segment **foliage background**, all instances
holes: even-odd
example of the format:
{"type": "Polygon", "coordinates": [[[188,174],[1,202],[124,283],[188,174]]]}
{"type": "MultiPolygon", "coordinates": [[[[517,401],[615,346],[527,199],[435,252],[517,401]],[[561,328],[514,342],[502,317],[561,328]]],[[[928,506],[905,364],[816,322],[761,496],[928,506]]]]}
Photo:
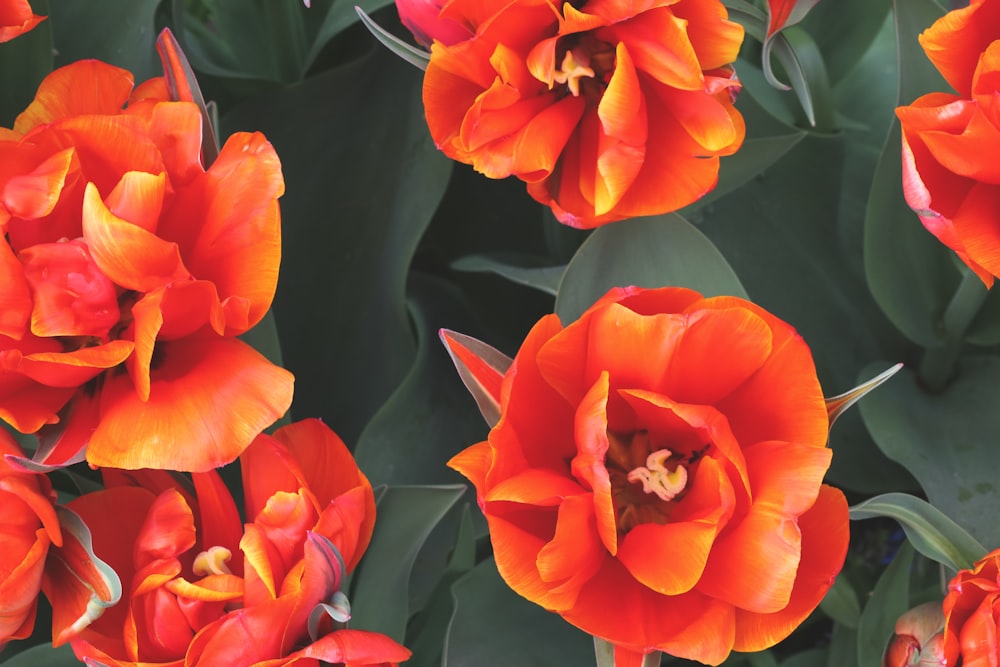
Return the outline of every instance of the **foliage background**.
{"type": "MultiPolygon", "coordinates": [[[[436,337],[441,326],[475,336],[512,355],[531,324],[553,308],[567,321],[612,285],[685,285],[709,294],[745,295],[796,327],[811,346],[826,395],[840,394],[899,360],[908,368],[840,420],[831,434],[834,460],[828,478],[856,503],[890,491],[926,496],[941,513],[913,534],[933,540],[955,522],[988,548],[1000,545],[993,445],[1000,421],[990,399],[1000,380],[1000,297],[991,294],[964,335],[942,330],[941,316],[963,277],[955,257],[928,234],[902,200],[896,108],[924,92],[948,88],[924,57],[915,37],[947,8],[931,0],[827,0],[789,33],[816,112],[812,126],[794,95],[769,88],[759,68],[760,44],[748,38],[736,68],[745,88],[736,104],[747,119],[748,139],[738,154],[724,160],[719,188],[678,214],[619,222],[590,233],[564,228],[529,198],[518,180],[490,181],[439,154],[426,131],[420,97],[421,73],[381,47],[358,21],[352,0],[314,0],[308,9],[295,0],[35,0],[34,11],[51,17],[32,32],[0,47],[0,125],[9,126],[51,68],[92,56],[131,70],[139,81],[160,74],[153,41],[165,25],[180,39],[207,98],[216,102],[222,137],[236,130],[261,130],[276,145],[288,188],[282,201],[284,262],[272,314],[247,338],[297,376],[291,419],[319,416],[352,445],[360,466],[380,489],[376,536],[350,587],[356,627],[383,631],[414,649],[413,666],[593,664],[591,639],[507,590],[491,562],[485,524],[461,478],[443,465],[454,453],[484,438],[487,430],[436,337]],[[928,393],[914,379],[925,351],[963,344],[956,377],[942,392],[928,393]]],[[[729,665],[801,667],[876,665],[897,615],[914,604],[940,596],[942,570],[906,546],[894,520],[878,518],[855,524],[846,569],[816,614],[784,644],[765,653],[730,658],[729,665]]],[[[69,651],[45,648],[47,624],[40,619],[35,638],[9,646],[0,657],[9,665],[76,664],[69,651]]],[[[389,0],[357,2],[385,28],[407,39],[389,0]]],[[[63,493],[78,491],[77,481],[56,478],[63,493]]],[[[910,506],[911,515],[928,515],[925,506],[910,506]]]]}

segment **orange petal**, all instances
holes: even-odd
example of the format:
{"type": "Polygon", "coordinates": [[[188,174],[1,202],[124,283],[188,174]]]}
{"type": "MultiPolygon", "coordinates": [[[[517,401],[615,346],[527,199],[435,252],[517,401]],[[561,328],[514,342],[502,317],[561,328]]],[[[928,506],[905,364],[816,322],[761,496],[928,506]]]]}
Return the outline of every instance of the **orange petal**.
{"type": "MultiPolygon", "coordinates": [[[[162,239],[141,226],[116,216],[102,200],[95,184],[91,183],[86,186],[83,209],[83,235],[95,262],[106,276],[124,288],[140,292],[147,292],[191,277],[182,260],[177,245],[162,239]]],[[[129,178],[133,192],[119,196],[121,206],[137,210],[144,206],[160,207],[155,201],[144,204],[134,203],[134,199],[142,197],[142,191],[155,182],[145,178],[129,178]]],[[[153,210],[138,211],[143,218],[152,215],[153,210]]],[[[154,192],[163,193],[162,187],[154,192]]]]}
{"type": "Polygon", "coordinates": [[[598,106],[597,112],[601,122],[597,151],[594,205],[596,216],[604,215],[617,206],[637,177],[645,158],[648,129],[647,107],[630,54],[625,44],[621,43],[617,46],[616,67],[598,106]]]}
{"type": "Polygon", "coordinates": [[[332,664],[344,664],[350,666],[383,665],[394,664],[408,660],[411,655],[410,651],[385,635],[361,630],[343,629],[327,634],[305,648],[288,655],[282,666],[289,667],[301,663],[305,666],[312,664],[317,660],[332,664]]]}
{"type": "Polygon", "coordinates": [[[1000,233],[996,228],[996,208],[990,208],[1000,205],[1000,186],[976,182],[957,211],[952,221],[956,235],[960,238],[966,252],[973,262],[995,276],[1000,274],[1000,233]]]}
{"type": "Polygon", "coordinates": [[[849,535],[847,502],[840,491],[824,485],[813,507],[798,520],[802,536],[802,554],[792,593],[788,603],[782,610],[772,614],[760,614],[737,609],[736,614],[736,635],[734,650],[751,652],[765,649],[784,639],[814,610],[834,581],[843,564],[847,549],[849,535]]]}
{"type": "Polygon", "coordinates": [[[956,9],[945,14],[919,36],[920,43],[928,57],[952,87],[963,97],[970,97],[973,78],[980,56],[996,37],[992,27],[1000,24],[1000,10],[995,3],[975,1],[965,7],[956,9]]]}
{"type": "Polygon", "coordinates": [[[4,285],[0,293],[0,335],[19,341],[24,334],[32,311],[32,301],[28,284],[24,276],[22,266],[15,256],[9,245],[4,241],[0,246],[0,284],[4,285]]]}
{"type": "Polygon", "coordinates": [[[115,114],[120,113],[133,87],[133,77],[129,71],[95,60],[81,60],[55,70],[44,78],[39,87],[34,100],[16,119],[14,126],[16,132],[24,134],[35,127],[55,120],[72,116],[115,114]]]}
{"type": "Polygon", "coordinates": [[[71,147],[56,152],[26,173],[23,171],[10,177],[2,189],[2,202],[12,216],[31,220],[44,217],[50,214],[54,209],[70,176],[70,171],[74,164],[75,150],[71,147]]]}
{"type": "Polygon", "coordinates": [[[636,582],[619,561],[609,560],[582,590],[575,606],[561,613],[568,621],[585,631],[633,651],[647,652],[657,649],[674,656],[695,660],[709,664],[720,664],[731,651],[735,629],[735,613],[730,605],[702,595],[695,590],[678,596],[661,595],[636,582]]]}
{"type": "Polygon", "coordinates": [[[488,442],[482,442],[467,448],[450,459],[447,465],[467,478],[473,484],[481,498],[484,492],[486,476],[493,461],[493,451],[488,442]]]}
{"type": "Polygon", "coordinates": [[[559,506],[566,498],[590,494],[575,481],[564,474],[548,469],[530,468],[501,481],[486,491],[484,498],[485,502],[503,501],[542,506],[559,506]]]}
{"type": "Polygon", "coordinates": [[[667,7],[645,12],[638,16],[609,28],[609,35],[614,35],[616,41],[626,43],[636,67],[667,87],[685,90],[700,90],[703,86],[702,67],[687,35],[686,22],[678,18],[667,7]]]}
{"type": "Polygon", "coordinates": [[[45,16],[34,15],[30,5],[26,0],[5,0],[0,3],[0,43],[8,41],[29,31],[46,18],[45,16]]]}
{"type": "Polygon", "coordinates": [[[328,504],[323,510],[312,531],[331,540],[339,550],[344,560],[348,572],[353,571],[370,543],[375,521],[375,505],[373,492],[370,487],[358,486],[342,494],[328,504]]]}
{"type": "Polygon", "coordinates": [[[579,453],[572,459],[571,468],[573,475],[579,480],[587,484],[592,492],[597,533],[608,552],[613,556],[618,552],[619,546],[615,513],[610,478],[605,462],[609,446],[607,409],[609,373],[603,372],[581,401],[577,409],[574,437],[579,453]]]}
{"type": "Polygon", "coordinates": [[[490,346],[471,337],[441,328],[439,335],[464,384],[473,396],[489,426],[493,427],[500,419],[500,395],[503,376],[510,367],[512,360],[490,346]]]}
{"type": "Polygon", "coordinates": [[[290,373],[272,364],[249,346],[237,339],[171,341],[161,344],[162,363],[151,371],[150,399],[144,402],[137,396],[129,378],[123,375],[111,376],[104,386],[101,402],[101,420],[88,445],[88,461],[93,465],[131,469],[147,467],[189,471],[203,471],[223,465],[235,459],[258,433],[286,412],[291,401],[293,379],[290,373]]]}
{"type": "MultiPolygon", "coordinates": [[[[192,479],[197,496],[198,532],[201,544],[206,548],[220,546],[229,550],[234,556],[238,553],[243,527],[239,512],[231,494],[216,470],[194,473],[192,479]]],[[[230,566],[238,575],[243,572],[237,558],[233,558],[230,566]]]]}
{"type": "Polygon", "coordinates": [[[554,536],[538,552],[536,564],[540,578],[554,588],[554,592],[573,596],[595,575],[608,555],[597,534],[593,502],[585,495],[578,495],[566,499],[559,507],[554,536]]]}

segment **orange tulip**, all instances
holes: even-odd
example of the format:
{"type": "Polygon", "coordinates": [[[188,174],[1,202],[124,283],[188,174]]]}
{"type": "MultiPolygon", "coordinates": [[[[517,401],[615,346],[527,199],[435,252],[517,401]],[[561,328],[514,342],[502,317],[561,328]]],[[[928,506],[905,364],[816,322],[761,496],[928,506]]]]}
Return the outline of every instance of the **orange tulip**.
{"type": "Polygon", "coordinates": [[[906,200],[928,230],[953,251],[989,286],[1000,271],[1000,171],[993,156],[1000,147],[1000,4],[996,0],[973,0],[967,7],[949,12],[920,36],[920,41],[927,55],[958,94],[930,93],[896,110],[902,129],[903,186],[906,200]]]}
{"type": "Polygon", "coordinates": [[[487,440],[455,456],[449,464],[475,484],[479,504],[487,519],[499,572],[513,590],[589,633],[614,644],[617,665],[638,664],[640,656],[657,650],[709,664],[720,664],[732,651],[759,651],[785,638],[817,606],[842,566],[848,542],[848,511],[843,493],[820,483],[830,463],[827,411],[808,347],[790,326],[752,303],[733,297],[704,298],[685,288],[643,289],[614,289],[565,328],[554,314],[539,320],[504,373],[453,335],[444,336],[461,367],[475,378],[484,415],[497,405],[500,415],[487,440]]]}
{"type": "Polygon", "coordinates": [[[1000,663],[1000,641],[998,637],[998,622],[1000,618],[1000,549],[996,549],[975,563],[972,569],[959,571],[949,584],[943,607],[945,617],[943,654],[947,665],[961,665],[965,667],[987,667],[1000,663]]]}
{"type": "Polygon", "coordinates": [[[273,298],[280,257],[280,218],[277,200],[284,188],[278,157],[261,134],[234,133],[208,169],[201,164],[202,116],[194,103],[167,101],[163,79],[154,79],[134,89],[130,73],[96,61],[81,61],[52,72],[42,83],[34,102],[18,117],[13,130],[0,130],[0,337],[0,417],[23,433],[38,432],[49,445],[40,462],[58,467],[85,458],[94,466],[207,470],[233,460],[257,434],[286,411],[292,396],[292,377],[236,338],[262,319],[273,298]]]}
{"type": "Polygon", "coordinates": [[[420,44],[429,47],[435,40],[448,45],[470,38],[473,34],[468,28],[452,20],[440,18],[439,13],[446,0],[396,0],[396,8],[401,21],[413,35],[420,44]]]}
{"type": "MultiPolygon", "coordinates": [[[[46,476],[16,471],[0,458],[0,531],[4,536],[4,547],[0,552],[0,646],[12,639],[22,639],[30,635],[34,626],[35,615],[45,562],[50,546],[62,544],[62,537],[53,503],[55,495],[46,476]]],[[[20,449],[7,432],[0,428],[0,454],[20,454],[20,449]]]]}
{"type": "Polygon", "coordinates": [[[280,428],[274,436],[260,435],[241,457],[247,523],[242,526],[235,503],[215,471],[194,474],[194,494],[182,488],[164,471],[142,471],[139,476],[107,470],[105,490],[83,496],[70,504],[92,527],[95,551],[113,565],[126,584],[123,602],[72,639],[72,647],[80,660],[92,660],[110,667],[164,665],[316,665],[320,662],[357,665],[395,663],[410,657],[408,651],[383,635],[344,628],[350,609],[339,590],[344,578],[357,564],[371,536],[375,511],[373,491],[341,440],[317,419],[280,428]]]}
{"type": "Polygon", "coordinates": [[[118,602],[117,580],[104,563],[96,558],[89,547],[89,534],[84,525],[71,512],[54,506],[55,495],[47,477],[13,468],[5,457],[23,455],[20,448],[6,431],[0,429],[0,474],[0,532],[4,537],[3,548],[0,552],[0,648],[9,640],[25,638],[32,633],[39,593],[44,592],[51,601],[59,601],[59,610],[52,615],[56,641],[67,631],[84,627],[100,615],[106,607],[118,602]]]}
{"type": "Polygon", "coordinates": [[[31,7],[28,0],[0,0],[0,43],[6,42],[31,30],[46,17],[33,14],[31,7]]]}
{"type": "Polygon", "coordinates": [[[452,0],[439,16],[471,28],[476,36],[449,46],[435,42],[424,79],[423,98],[427,121],[435,142],[445,154],[494,179],[515,175],[527,183],[530,196],[551,208],[562,223],[587,229],[622,218],[663,213],[691,203],[716,186],[720,156],[734,153],[743,142],[745,127],[732,102],[740,86],[729,65],[735,59],[744,35],[741,26],[727,20],[727,12],[719,0],[660,0],[638,4],[624,0],[595,0],[578,4],[538,0],[486,3],[476,0],[452,0]]]}

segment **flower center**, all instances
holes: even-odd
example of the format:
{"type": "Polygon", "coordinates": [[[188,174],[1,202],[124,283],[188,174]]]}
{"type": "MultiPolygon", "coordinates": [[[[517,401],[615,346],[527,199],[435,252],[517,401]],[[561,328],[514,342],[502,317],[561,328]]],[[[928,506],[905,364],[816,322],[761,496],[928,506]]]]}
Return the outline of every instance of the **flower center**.
{"type": "Polygon", "coordinates": [[[574,96],[584,95],[589,101],[598,102],[610,79],[615,63],[615,54],[613,46],[599,40],[590,33],[568,35],[560,41],[558,52],[563,53],[559,68],[553,73],[552,84],[566,85],[563,90],[574,96]]]}
{"type": "Polygon", "coordinates": [[[668,449],[660,449],[648,455],[645,466],[638,466],[628,473],[627,478],[629,482],[641,482],[645,494],[654,494],[662,500],[667,501],[673,500],[676,496],[684,490],[688,477],[686,468],[678,464],[672,471],[665,467],[665,462],[674,454],[668,449]]]}
{"type": "Polygon", "coordinates": [[[199,576],[203,576],[227,574],[233,574],[227,564],[233,555],[230,550],[221,546],[213,546],[208,549],[197,554],[192,565],[192,569],[195,575],[199,576]]]}
{"type": "Polygon", "coordinates": [[[678,453],[675,448],[658,447],[654,449],[647,431],[641,430],[626,434],[608,431],[609,447],[605,461],[609,475],[618,533],[624,535],[637,525],[645,523],[664,524],[668,522],[674,506],[683,500],[690,473],[689,469],[705,451],[700,450],[689,455],[678,453]]]}

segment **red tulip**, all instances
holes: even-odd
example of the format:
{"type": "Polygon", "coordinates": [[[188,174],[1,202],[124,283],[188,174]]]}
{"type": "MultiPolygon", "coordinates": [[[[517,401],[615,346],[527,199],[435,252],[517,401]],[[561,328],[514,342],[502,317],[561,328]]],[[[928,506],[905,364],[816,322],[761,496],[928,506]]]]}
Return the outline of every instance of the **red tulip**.
{"type": "Polygon", "coordinates": [[[396,7],[401,21],[413,35],[416,40],[421,44],[428,47],[435,41],[450,45],[472,37],[473,31],[458,22],[438,16],[446,0],[396,0],[396,7]]]}
{"type": "Polygon", "coordinates": [[[30,4],[27,0],[0,0],[0,43],[6,42],[29,31],[46,18],[46,17],[33,14],[30,4]]]}
{"type": "Polygon", "coordinates": [[[274,436],[260,435],[240,458],[244,480],[246,525],[241,524],[236,505],[215,471],[194,474],[194,494],[179,486],[166,472],[142,471],[139,477],[109,469],[106,480],[107,489],[78,498],[70,504],[92,527],[95,551],[115,567],[126,584],[123,602],[71,640],[76,656],[113,667],[163,665],[279,665],[332,663],[357,665],[395,663],[410,657],[408,651],[383,635],[343,628],[350,611],[338,589],[360,558],[370,539],[375,511],[373,491],[341,440],[318,420],[307,420],[279,429],[274,436]],[[317,612],[324,617],[313,628],[309,617],[317,612]]]}
{"type": "Polygon", "coordinates": [[[732,102],[740,86],[729,66],[735,59],[744,35],[741,26],[727,20],[726,8],[717,0],[686,0],[637,3],[621,0],[603,0],[577,4],[538,0],[486,3],[477,0],[451,0],[439,15],[476,31],[474,37],[451,45],[434,43],[424,80],[423,95],[426,117],[434,141],[445,154],[494,179],[514,175],[527,183],[529,195],[551,208],[562,223],[586,229],[628,217],[662,213],[687,205],[715,187],[720,156],[734,153],[743,142],[745,127],[732,102]]]}
{"type": "Polygon", "coordinates": [[[207,470],[233,460],[259,432],[284,413],[291,401],[292,377],[236,338],[262,319],[273,298],[280,258],[280,218],[277,200],[284,188],[278,157],[261,134],[234,133],[207,170],[201,163],[202,116],[194,103],[168,101],[163,79],[154,79],[134,89],[129,72],[95,61],[81,61],[52,72],[43,82],[33,103],[19,116],[12,131],[0,130],[0,316],[0,417],[25,434],[39,432],[50,445],[41,463],[58,466],[86,458],[94,466],[207,470]]]}
{"type": "Polygon", "coordinates": [[[967,7],[949,12],[919,37],[926,54],[958,94],[930,93],[896,110],[902,129],[903,188],[907,203],[913,208],[926,228],[948,247],[989,287],[1000,271],[1000,171],[993,156],[1000,145],[1000,3],[995,0],[973,0],[967,7]]]}
{"type": "Polygon", "coordinates": [[[554,314],[544,318],[531,330],[508,369],[497,363],[498,353],[478,354],[457,335],[444,334],[461,370],[471,375],[482,412],[500,415],[487,440],[455,456],[448,464],[471,480],[489,525],[498,571],[513,590],[589,633],[614,644],[617,664],[637,664],[641,656],[657,650],[710,664],[720,664],[732,650],[751,652],[772,646],[793,631],[818,604],[841,568],[848,543],[848,509],[842,493],[821,483],[830,462],[827,411],[809,349],[792,327],[748,301],[729,297],[705,299],[689,289],[614,289],[573,322],[564,326],[554,314]]]}

